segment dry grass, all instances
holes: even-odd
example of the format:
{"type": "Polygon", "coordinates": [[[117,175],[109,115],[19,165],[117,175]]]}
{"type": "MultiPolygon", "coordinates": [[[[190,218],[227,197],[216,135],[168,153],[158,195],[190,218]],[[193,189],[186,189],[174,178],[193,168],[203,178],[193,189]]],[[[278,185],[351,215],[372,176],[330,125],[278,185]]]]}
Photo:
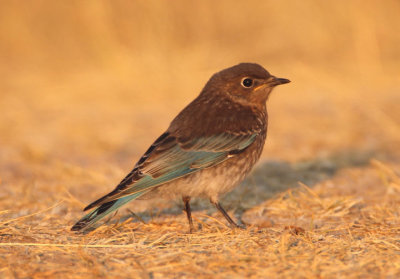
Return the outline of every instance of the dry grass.
{"type": "Polygon", "coordinates": [[[306,186],[289,190],[243,214],[242,219],[249,227],[245,230],[230,230],[216,216],[212,217],[200,212],[195,212],[196,222],[201,223],[201,229],[193,234],[184,233],[188,230],[184,215],[165,215],[154,218],[147,224],[135,222],[130,218],[119,224],[108,224],[86,235],[77,235],[69,232],[66,222],[71,216],[61,219],[59,211],[67,211],[68,200],[31,216],[8,218],[1,225],[2,272],[5,276],[23,278],[32,276],[37,278],[59,276],[66,278],[113,276],[117,278],[130,276],[134,278],[181,277],[201,276],[205,278],[218,276],[223,277],[269,277],[273,276],[306,278],[317,277],[398,277],[400,258],[400,224],[399,211],[400,177],[393,173],[392,169],[378,161],[372,161],[373,166],[361,171],[357,169],[346,170],[333,179],[325,181],[312,189],[306,186]],[[346,184],[354,185],[359,180],[363,180],[352,195],[346,184]],[[341,191],[341,186],[347,190],[341,191]]]}
{"type": "Polygon", "coordinates": [[[400,69],[400,21],[397,14],[399,3],[393,0],[380,3],[372,1],[324,2],[310,1],[252,1],[240,4],[229,1],[174,2],[88,1],[67,3],[45,1],[23,5],[12,1],[0,3],[0,112],[0,278],[76,278],[99,277],[124,278],[215,278],[242,277],[265,278],[281,277],[298,278],[398,278],[400,274],[400,69]],[[69,232],[70,226],[80,217],[83,206],[113,188],[150,143],[165,129],[172,117],[200,91],[202,85],[213,72],[241,61],[255,61],[267,67],[272,73],[293,80],[291,84],[277,89],[269,104],[270,121],[269,134],[262,161],[246,181],[223,199],[223,204],[248,227],[244,230],[230,230],[220,215],[205,202],[194,202],[194,217],[199,230],[190,235],[181,204],[162,201],[132,203],[104,225],[85,235],[69,232]]]}

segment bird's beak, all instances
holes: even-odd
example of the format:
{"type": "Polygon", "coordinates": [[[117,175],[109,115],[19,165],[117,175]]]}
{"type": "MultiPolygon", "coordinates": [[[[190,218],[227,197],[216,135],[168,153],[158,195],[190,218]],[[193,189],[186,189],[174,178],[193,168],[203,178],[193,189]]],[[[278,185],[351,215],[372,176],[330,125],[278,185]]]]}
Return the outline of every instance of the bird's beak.
{"type": "Polygon", "coordinates": [[[290,82],[290,80],[283,78],[278,78],[274,76],[272,76],[267,80],[266,85],[267,83],[268,87],[273,87],[278,85],[285,84],[290,82]]]}
{"type": "Polygon", "coordinates": [[[290,81],[290,80],[283,78],[278,78],[274,76],[270,76],[267,80],[257,87],[256,86],[255,91],[260,90],[258,89],[270,88],[275,87],[275,86],[287,83],[291,82],[290,81]]]}

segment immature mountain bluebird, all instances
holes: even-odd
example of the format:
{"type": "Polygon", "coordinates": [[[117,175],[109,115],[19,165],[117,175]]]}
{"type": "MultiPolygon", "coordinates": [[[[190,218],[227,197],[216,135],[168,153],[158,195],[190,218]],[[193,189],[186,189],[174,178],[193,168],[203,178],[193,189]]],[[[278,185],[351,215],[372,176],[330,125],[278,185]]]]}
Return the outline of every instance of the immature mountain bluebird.
{"type": "Polygon", "coordinates": [[[209,199],[223,215],[231,226],[238,226],[220,205],[218,197],[231,190],[244,179],[261,155],[266,137],[268,117],[266,107],[266,102],[273,88],[278,85],[291,82],[287,79],[274,77],[260,65],[249,63],[242,63],[221,71],[212,76],[196,99],[180,112],[171,123],[168,129],[153,143],[136,164],[133,169],[117,186],[113,191],[87,206],[84,210],[95,209],[80,220],[71,228],[74,232],[90,227],[95,223],[133,199],[158,197],[171,198],[178,196],[182,197],[191,232],[193,227],[189,201],[193,197],[204,197],[209,199]]]}

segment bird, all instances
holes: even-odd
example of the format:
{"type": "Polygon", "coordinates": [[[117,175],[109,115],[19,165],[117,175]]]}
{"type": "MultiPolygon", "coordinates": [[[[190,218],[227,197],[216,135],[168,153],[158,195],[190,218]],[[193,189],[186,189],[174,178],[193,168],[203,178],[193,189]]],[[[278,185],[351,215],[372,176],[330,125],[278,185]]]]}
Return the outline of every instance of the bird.
{"type": "Polygon", "coordinates": [[[133,200],[138,199],[150,199],[158,197],[173,199],[182,198],[191,233],[194,229],[191,211],[190,200],[195,197],[206,198],[219,210],[233,229],[239,226],[228,214],[221,205],[219,201],[220,196],[232,190],[244,179],[258,160],[262,152],[267,135],[268,117],[266,104],[272,90],[279,85],[289,83],[288,79],[275,77],[260,65],[255,63],[241,63],[215,73],[209,80],[196,98],[183,109],[172,121],[166,131],[159,136],[138,161],[124,179],[116,186],[114,190],[85,207],[83,211],[93,210],[80,219],[70,230],[75,231],[84,231],[93,227],[96,222],[133,200]]]}

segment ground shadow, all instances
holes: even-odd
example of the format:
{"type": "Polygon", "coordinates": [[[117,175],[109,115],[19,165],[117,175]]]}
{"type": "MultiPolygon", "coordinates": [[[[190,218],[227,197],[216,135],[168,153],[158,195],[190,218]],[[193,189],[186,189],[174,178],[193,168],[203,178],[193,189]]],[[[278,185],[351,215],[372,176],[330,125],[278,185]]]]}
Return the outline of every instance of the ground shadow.
{"type": "MultiPolygon", "coordinates": [[[[366,150],[361,151],[355,150],[348,150],[335,153],[328,156],[322,157],[291,163],[283,161],[267,161],[259,163],[249,177],[242,182],[241,185],[221,199],[221,202],[227,210],[233,210],[235,214],[240,216],[243,212],[258,205],[273,196],[290,188],[298,187],[300,181],[310,187],[311,187],[322,181],[329,179],[335,175],[341,169],[366,165],[368,164],[371,158],[375,158],[386,157],[382,151],[366,150]]],[[[153,206],[149,205],[149,209],[136,215],[146,221],[152,220],[152,216],[161,216],[165,214],[174,215],[182,214],[182,201],[178,200],[168,204],[161,203],[151,202],[153,206]]],[[[191,203],[193,211],[202,210],[206,210],[207,214],[212,214],[215,210],[208,200],[200,199],[194,199],[191,203]]],[[[130,216],[126,216],[124,219],[130,216]]]]}
{"type": "Polygon", "coordinates": [[[334,153],[329,156],[315,158],[311,160],[307,160],[291,163],[283,161],[266,161],[258,165],[249,177],[243,181],[242,185],[227,195],[224,199],[225,204],[234,208],[236,213],[240,213],[261,203],[275,195],[284,191],[290,188],[298,187],[300,182],[310,187],[312,187],[320,182],[331,178],[339,171],[344,168],[357,167],[369,164],[370,158],[377,158],[378,153],[370,150],[366,151],[359,151],[351,150],[334,153]]]}

